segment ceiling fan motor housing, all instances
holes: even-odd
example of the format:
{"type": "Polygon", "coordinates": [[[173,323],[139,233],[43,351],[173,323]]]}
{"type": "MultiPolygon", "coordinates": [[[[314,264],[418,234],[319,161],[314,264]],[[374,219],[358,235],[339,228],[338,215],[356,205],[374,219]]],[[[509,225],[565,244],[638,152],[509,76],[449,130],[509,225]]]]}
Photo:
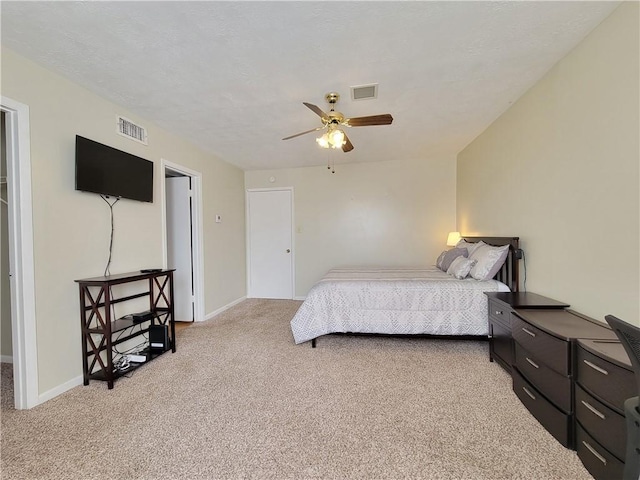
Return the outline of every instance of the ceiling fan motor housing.
{"type": "Polygon", "coordinates": [[[341,124],[344,122],[345,118],[343,114],[342,113],[331,110],[331,111],[327,113],[328,119],[327,124],[332,124],[336,125],[341,124]]]}
{"type": "Polygon", "coordinates": [[[330,92],[325,95],[325,98],[326,100],[329,104],[334,105],[339,100],[340,96],[337,92],[330,92]]]}

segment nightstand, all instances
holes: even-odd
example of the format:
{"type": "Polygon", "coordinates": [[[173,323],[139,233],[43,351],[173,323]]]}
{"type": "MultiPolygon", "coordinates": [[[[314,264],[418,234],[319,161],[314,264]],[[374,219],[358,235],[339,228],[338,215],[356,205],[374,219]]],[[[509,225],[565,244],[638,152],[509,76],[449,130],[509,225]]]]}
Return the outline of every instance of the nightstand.
{"type": "Polygon", "coordinates": [[[514,311],[521,308],[532,309],[564,309],[570,305],[534,293],[524,292],[485,292],[488,298],[489,347],[489,358],[491,362],[495,361],[510,373],[514,362],[514,349],[511,331],[511,316],[514,311]]]}

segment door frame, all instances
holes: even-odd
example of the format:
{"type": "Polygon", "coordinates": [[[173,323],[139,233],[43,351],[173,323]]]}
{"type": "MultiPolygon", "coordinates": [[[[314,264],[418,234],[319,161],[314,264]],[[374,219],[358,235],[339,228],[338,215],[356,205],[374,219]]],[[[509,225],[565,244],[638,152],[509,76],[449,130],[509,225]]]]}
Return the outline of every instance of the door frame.
{"type": "Polygon", "coordinates": [[[292,299],[294,299],[296,290],[295,279],[295,237],[294,232],[295,228],[294,201],[294,187],[274,187],[272,188],[257,188],[247,189],[245,195],[245,205],[246,210],[245,214],[246,220],[246,256],[247,298],[254,298],[251,289],[251,249],[250,206],[249,197],[251,193],[256,192],[286,191],[290,192],[291,198],[291,260],[291,271],[292,299]]]}
{"type": "Polygon", "coordinates": [[[204,290],[204,284],[203,227],[202,188],[202,173],[161,158],[161,178],[160,187],[161,195],[162,236],[163,268],[167,268],[168,263],[167,256],[168,243],[167,236],[166,197],[165,182],[166,171],[170,170],[191,178],[192,198],[192,233],[193,243],[192,247],[194,290],[194,322],[205,321],[204,290]]]}
{"type": "Polygon", "coordinates": [[[38,371],[35,300],[35,287],[32,206],[29,108],[29,106],[3,96],[0,99],[0,109],[5,113],[6,127],[8,213],[10,270],[12,279],[10,283],[11,293],[11,315],[14,380],[14,401],[16,409],[29,409],[39,404],[38,385],[38,371]]]}

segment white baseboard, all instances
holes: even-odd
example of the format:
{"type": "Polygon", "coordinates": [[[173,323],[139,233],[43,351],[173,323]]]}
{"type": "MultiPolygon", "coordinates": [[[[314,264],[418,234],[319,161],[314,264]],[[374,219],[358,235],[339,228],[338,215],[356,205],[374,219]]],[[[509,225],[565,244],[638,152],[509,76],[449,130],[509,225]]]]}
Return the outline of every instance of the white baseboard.
{"type": "Polygon", "coordinates": [[[306,296],[297,296],[292,299],[295,300],[304,301],[306,298],[306,296]]]}
{"type": "Polygon", "coordinates": [[[13,356],[7,355],[0,355],[0,362],[3,363],[8,363],[12,364],[13,362],[13,356]]]}
{"type": "Polygon", "coordinates": [[[80,376],[74,378],[43,393],[38,396],[38,404],[41,404],[56,397],[61,394],[75,387],[83,384],[83,378],[81,374],[80,376]]]}
{"type": "Polygon", "coordinates": [[[243,301],[247,299],[247,297],[243,296],[216,310],[206,315],[205,316],[204,320],[209,320],[232,307],[243,301]]]}

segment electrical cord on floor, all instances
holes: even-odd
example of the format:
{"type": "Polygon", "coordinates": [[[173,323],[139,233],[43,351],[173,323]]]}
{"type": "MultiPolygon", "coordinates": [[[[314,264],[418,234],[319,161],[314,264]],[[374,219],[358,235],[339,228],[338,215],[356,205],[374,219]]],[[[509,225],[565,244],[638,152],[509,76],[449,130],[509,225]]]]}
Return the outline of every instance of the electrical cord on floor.
{"type": "Polygon", "coordinates": [[[113,207],[120,199],[119,197],[111,203],[108,201],[108,197],[104,195],[99,196],[109,205],[110,211],[111,228],[109,248],[109,254],[107,263],[104,272],[104,276],[110,276],[110,266],[112,255],[113,242],[114,234],[114,222],[113,207]]]}

